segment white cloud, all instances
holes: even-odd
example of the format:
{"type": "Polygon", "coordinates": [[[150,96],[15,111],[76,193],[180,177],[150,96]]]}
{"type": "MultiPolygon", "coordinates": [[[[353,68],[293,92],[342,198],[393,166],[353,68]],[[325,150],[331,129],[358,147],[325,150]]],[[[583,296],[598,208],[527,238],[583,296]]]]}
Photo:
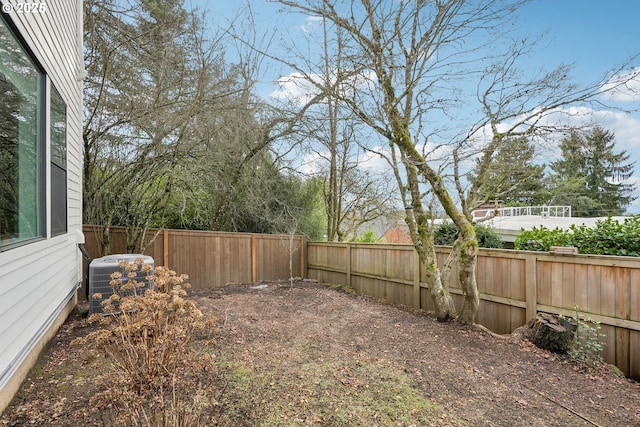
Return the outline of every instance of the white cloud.
{"type": "MultiPolygon", "coordinates": [[[[552,152],[548,153],[552,158],[558,154],[553,148],[558,146],[561,140],[565,135],[559,132],[560,129],[577,128],[587,128],[595,126],[600,126],[607,130],[612,131],[615,135],[615,147],[617,151],[625,150],[632,154],[632,159],[640,159],[640,120],[637,115],[622,111],[608,110],[597,110],[584,106],[574,106],[546,112],[536,125],[541,128],[547,128],[552,131],[534,141],[543,148],[550,148],[552,152]],[[552,129],[558,129],[558,133],[551,130],[552,129]]],[[[475,133],[473,139],[469,141],[472,149],[478,150],[489,142],[492,134],[488,125],[475,133]]],[[[497,126],[498,132],[504,132],[512,128],[513,124],[519,122],[523,118],[516,118],[512,122],[502,123],[497,126]]]]}
{"type": "Polygon", "coordinates": [[[630,71],[614,75],[606,82],[602,85],[600,89],[605,99],[614,101],[629,102],[640,101],[640,66],[630,71]]]}
{"type": "MultiPolygon", "coordinates": [[[[271,93],[270,97],[275,100],[282,101],[290,101],[297,104],[303,105],[307,103],[320,92],[313,83],[301,73],[292,73],[288,75],[280,77],[276,82],[278,86],[278,89],[271,93]]],[[[313,75],[309,78],[319,80],[319,76],[313,75]]]]}
{"type": "MultiPolygon", "coordinates": [[[[367,150],[360,151],[351,155],[351,162],[357,163],[358,168],[371,173],[378,174],[387,174],[391,173],[390,167],[386,160],[381,155],[386,156],[390,156],[389,151],[389,147],[381,146],[371,148],[371,151],[367,150]]],[[[297,169],[297,170],[307,175],[315,175],[327,172],[330,155],[329,150],[308,152],[303,157],[297,169]]]]}
{"type": "Polygon", "coordinates": [[[318,25],[318,24],[322,22],[322,17],[314,16],[309,16],[308,18],[307,16],[305,23],[300,26],[300,30],[305,34],[307,34],[311,33],[315,30],[318,25]]]}
{"type": "Polygon", "coordinates": [[[372,148],[371,151],[365,151],[359,156],[358,163],[359,167],[373,173],[382,174],[389,174],[390,179],[392,177],[390,165],[385,158],[390,158],[390,150],[388,146],[378,146],[372,148]]]}
{"type": "MultiPolygon", "coordinates": [[[[581,106],[579,107],[569,107],[549,112],[538,122],[538,126],[553,128],[585,127],[600,126],[614,133],[615,152],[625,150],[630,156],[629,162],[635,162],[636,173],[640,173],[640,120],[638,116],[623,111],[601,110],[581,106]]],[[[559,147],[561,139],[566,136],[561,133],[549,133],[534,140],[538,150],[538,159],[547,164],[556,160],[560,154],[559,147]]],[[[477,131],[469,142],[469,153],[477,152],[491,140],[492,133],[489,127],[485,126],[477,131]]],[[[518,123],[521,118],[516,118],[513,122],[498,124],[498,131],[504,132],[512,127],[514,123],[518,123]]],[[[470,161],[464,163],[462,168],[471,168],[474,164],[470,161]]],[[[640,210],[640,200],[635,202],[637,210],[640,210]]],[[[640,197],[640,189],[634,194],[640,197]]]]}
{"type": "Polygon", "coordinates": [[[328,151],[322,153],[316,152],[312,152],[304,155],[300,164],[296,169],[303,174],[311,176],[321,174],[326,167],[326,160],[329,155],[328,151]]]}
{"type": "Polygon", "coordinates": [[[572,107],[565,109],[560,109],[550,115],[545,119],[543,124],[551,125],[556,123],[561,122],[568,126],[573,126],[577,127],[586,126],[600,126],[607,130],[612,131],[615,135],[616,150],[625,150],[638,152],[637,158],[640,158],[640,120],[635,116],[625,112],[608,110],[596,110],[586,107],[572,107]]]}
{"type": "MultiPolygon", "coordinates": [[[[311,74],[305,75],[299,72],[294,72],[277,79],[278,88],[269,95],[272,99],[280,101],[290,101],[300,105],[304,105],[320,92],[316,84],[321,87],[326,80],[324,76],[317,74],[311,74]]],[[[367,70],[356,75],[345,78],[342,85],[345,91],[352,90],[353,87],[366,88],[370,88],[376,80],[375,72],[367,70]]],[[[329,83],[334,84],[337,78],[335,69],[329,77],[329,83]]]]}

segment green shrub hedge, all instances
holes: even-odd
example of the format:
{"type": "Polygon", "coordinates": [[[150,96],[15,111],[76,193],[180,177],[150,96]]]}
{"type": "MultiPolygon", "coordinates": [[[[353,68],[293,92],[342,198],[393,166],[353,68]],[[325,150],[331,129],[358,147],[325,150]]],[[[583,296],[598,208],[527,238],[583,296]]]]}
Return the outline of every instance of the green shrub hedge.
{"type": "Polygon", "coordinates": [[[578,226],[573,225],[567,231],[558,228],[551,230],[543,226],[539,228],[535,227],[531,230],[523,230],[514,242],[515,249],[535,251],[548,251],[551,246],[576,246],[580,254],[595,254],[640,257],[640,215],[634,215],[625,219],[622,223],[609,217],[605,220],[598,221],[594,227],[588,227],[584,225],[578,226]]]}
{"type": "MultiPolygon", "coordinates": [[[[445,222],[434,227],[434,241],[435,245],[452,246],[458,235],[458,231],[455,225],[451,222],[445,222]]],[[[501,248],[503,247],[501,239],[493,229],[482,225],[476,225],[475,227],[477,240],[480,247],[487,248],[501,248]]]]}

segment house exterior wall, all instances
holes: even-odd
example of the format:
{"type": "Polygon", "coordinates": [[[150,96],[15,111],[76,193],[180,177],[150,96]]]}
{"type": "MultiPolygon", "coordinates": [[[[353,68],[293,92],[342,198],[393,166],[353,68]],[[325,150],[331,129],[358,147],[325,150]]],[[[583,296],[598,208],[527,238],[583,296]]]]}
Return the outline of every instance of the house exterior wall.
{"type": "Polygon", "coordinates": [[[83,72],[82,55],[82,0],[29,1],[25,0],[0,0],[2,17],[11,24],[45,74],[45,146],[43,166],[45,184],[41,190],[46,196],[44,205],[45,229],[43,237],[32,242],[0,249],[0,414],[7,406],[47,341],[56,331],[76,304],[76,290],[81,283],[82,259],[77,245],[82,242],[82,81],[83,72]],[[67,214],[67,232],[53,237],[51,231],[51,175],[50,130],[48,116],[50,85],[55,86],[66,105],[67,170],[66,174],[67,214]],[[42,2],[42,7],[36,11],[23,5],[42,2]]]}

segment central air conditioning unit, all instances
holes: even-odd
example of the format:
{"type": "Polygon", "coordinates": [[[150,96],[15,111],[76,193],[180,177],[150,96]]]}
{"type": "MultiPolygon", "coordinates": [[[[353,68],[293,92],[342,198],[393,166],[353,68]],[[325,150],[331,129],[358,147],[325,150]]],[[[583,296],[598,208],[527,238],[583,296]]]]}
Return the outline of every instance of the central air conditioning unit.
{"type": "MultiPolygon", "coordinates": [[[[89,315],[96,313],[103,313],[103,307],[101,303],[109,298],[114,293],[113,288],[110,284],[111,280],[111,275],[115,272],[121,272],[123,283],[128,280],[126,271],[119,265],[121,261],[132,262],[138,259],[142,259],[143,263],[151,265],[152,269],[155,266],[153,257],[139,254],[119,254],[115,255],[110,255],[92,260],[89,266],[89,276],[88,285],[89,293],[88,297],[89,303],[89,315]],[[97,299],[93,296],[99,292],[103,298],[97,299]]],[[[148,274],[138,270],[135,280],[145,285],[141,288],[139,288],[134,292],[143,293],[147,289],[153,289],[153,281],[145,279],[148,274]]]]}

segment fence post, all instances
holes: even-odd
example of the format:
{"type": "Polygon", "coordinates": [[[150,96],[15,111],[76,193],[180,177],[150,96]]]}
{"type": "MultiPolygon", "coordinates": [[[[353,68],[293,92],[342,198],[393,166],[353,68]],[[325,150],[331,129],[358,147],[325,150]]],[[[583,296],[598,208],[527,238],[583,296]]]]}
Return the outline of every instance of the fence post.
{"type": "Polygon", "coordinates": [[[351,287],[351,243],[347,243],[347,247],[346,268],[346,285],[351,287]]]}
{"type": "Polygon", "coordinates": [[[167,229],[163,229],[163,266],[168,268],[169,264],[169,236],[168,238],[169,233],[167,229]]]}
{"type": "Polygon", "coordinates": [[[537,256],[528,253],[525,257],[525,292],[526,314],[526,321],[536,318],[537,313],[537,256]]]}
{"type": "Polygon", "coordinates": [[[413,285],[414,289],[413,296],[414,307],[420,309],[421,309],[421,299],[420,276],[420,260],[417,251],[413,248],[413,285]]]}
{"type": "Polygon", "coordinates": [[[304,279],[307,275],[306,270],[306,261],[307,243],[306,238],[305,236],[301,236],[299,237],[300,241],[300,277],[304,279]]]}
{"type": "Polygon", "coordinates": [[[252,232],[251,237],[251,280],[254,284],[257,280],[256,255],[256,236],[252,232]]]}

